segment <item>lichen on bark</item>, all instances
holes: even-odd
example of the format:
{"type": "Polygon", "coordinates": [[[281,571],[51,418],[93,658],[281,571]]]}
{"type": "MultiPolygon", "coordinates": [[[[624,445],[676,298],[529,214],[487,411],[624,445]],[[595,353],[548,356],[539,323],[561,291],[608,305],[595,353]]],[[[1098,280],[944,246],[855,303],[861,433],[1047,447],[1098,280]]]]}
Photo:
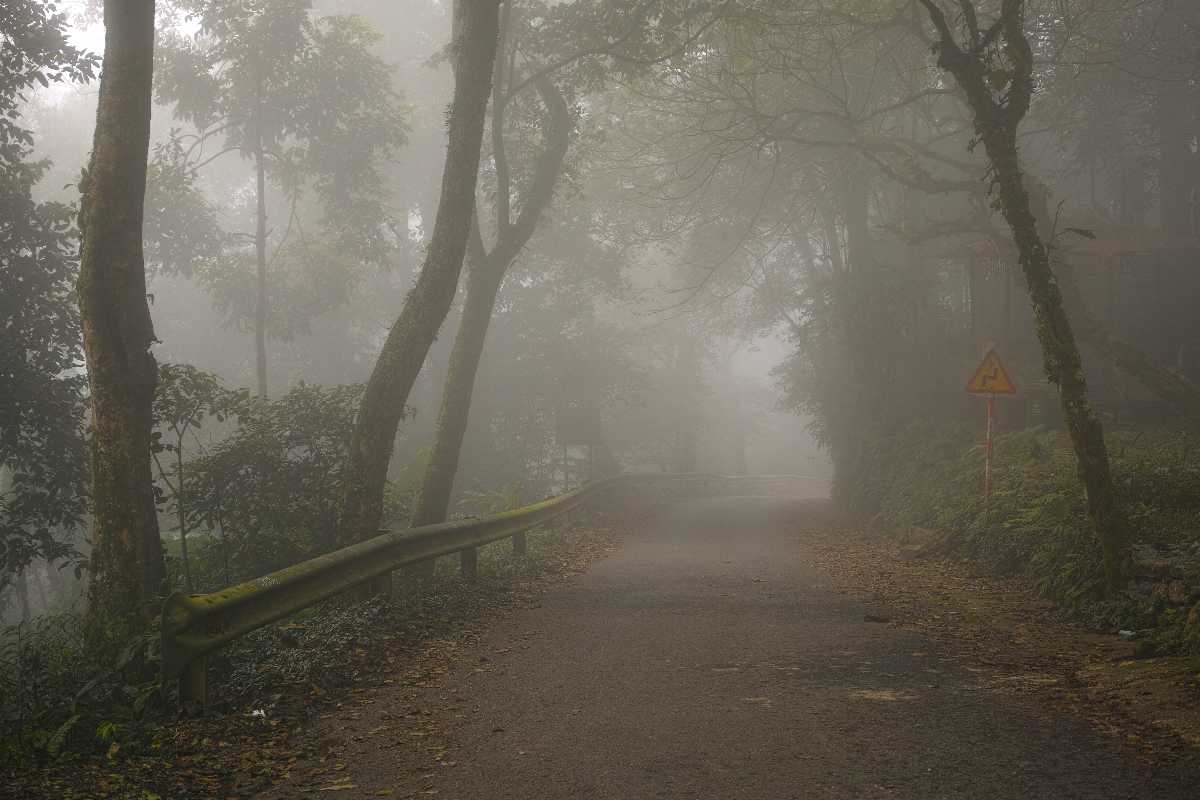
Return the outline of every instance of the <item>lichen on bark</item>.
{"type": "Polygon", "coordinates": [[[1126,582],[1130,559],[1127,522],[1116,498],[1102,425],[1089,401],[1082,361],[1051,264],[1048,248],[1040,235],[1020,165],[1016,133],[1029,108],[1033,92],[1033,53],[1023,28],[1024,0],[1001,0],[999,15],[988,28],[982,29],[972,0],[961,0],[967,40],[961,45],[935,0],[920,0],[937,30],[938,65],[952,74],[964,93],[973,116],[975,134],[989,159],[996,202],[1011,230],[1034,313],[1036,332],[1042,351],[1047,379],[1058,385],[1062,410],[1077,460],[1079,474],[1086,491],[1087,515],[1102,549],[1107,586],[1114,591],[1126,582]],[[991,76],[1005,74],[1006,80],[998,90],[991,76]]]}
{"type": "Polygon", "coordinates": [[[459,0],[455,5],[453,54],[456,85],[447,120],[448,142],[439,203],[428,251],[418,279],[391,329],[366,386],[351,442],[350,459],[340,521],[340,539],[344,545],[377,535],[382,524],[384,488],[395,439],[413,384],[454,299],[464,258],[473,211],[481,145],[499,29],[499,0],[459,0]]]}
{"type": "Polygon", "coordinates": [[[162,592],[165,570],[154,499],[150,441],[157,366],[150,349],[155,339],[147,300],[142,241],[142,226],[151,108],[155,5],[153,0],[105,0],[105,49],[92,154],[81,184],[82,198],[80,221],[82,248],[78,289],[91,404],[92,550],[90,561],[89,617],[91,630],[110,636],[140,629],[148,618],[150,603],[162,592]]]}

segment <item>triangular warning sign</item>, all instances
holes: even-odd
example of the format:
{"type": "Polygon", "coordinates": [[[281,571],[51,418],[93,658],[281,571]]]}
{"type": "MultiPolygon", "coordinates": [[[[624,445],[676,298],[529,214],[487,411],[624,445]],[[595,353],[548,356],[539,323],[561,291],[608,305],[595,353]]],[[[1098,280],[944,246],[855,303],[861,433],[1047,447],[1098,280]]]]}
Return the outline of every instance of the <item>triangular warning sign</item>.
{"type": "Polygon", "coordinates": [[[1016,394],[1016,387],[1000,360],[994,351],[988,351],[968,382],[966,389],[967,393],[984,394],[1016,394]]]}

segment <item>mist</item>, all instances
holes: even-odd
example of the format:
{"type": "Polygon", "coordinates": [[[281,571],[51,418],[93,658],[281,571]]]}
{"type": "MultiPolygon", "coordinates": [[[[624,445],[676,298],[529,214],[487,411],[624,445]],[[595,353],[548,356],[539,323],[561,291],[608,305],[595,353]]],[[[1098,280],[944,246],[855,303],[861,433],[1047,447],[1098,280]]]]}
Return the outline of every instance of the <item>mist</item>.
{"type": "MultiPolygon", "coordinates": [[[[1191,664],[1200,654],[1199,340],[1195,326],[1200,225],[1200,11],[1184,0],[649,0],[161,0],[156,4],[18,0],[0,15],[0,622],[0,686],[16,796],[124,796],[97,783],[106,762],[147,796],[198,798],[207,788],[154,760],[197,756],[179,743],[214,719],[241,748],[267,720],[302,741],[332,737],[347,774],[300,781],[266,754],[258,778],[217,759],[212,786],[262,797],[444,791],[451,796],[784,796],[816,758],[827,797],[1184,796],[1193,763],[1132,765],[1133,755],[1096,738],[1060,707],[1041,740],[1018,735],[1049,701],[1029,688],[1014,710],[979,708],[934,732],[921,761],[946,758],[998,713],[997,752],[1021,764],[1051,746],[1067,767],[994,781],[989,762],[908,784],[888,763],[846,761],[848,733],[819,754],[804,709],[839,723],[872,704],[911,708],[912,727],[936,726],[938,702],[975,684],[939,661],[1035,612],[1042,628],[1001,651],[1014,674],[1078,675],[1083,663],[1191,664]],[[343,722],[316,732],[306,721],[357,692],[406,710],[446,704],[421,693],[446,647],[483,665],[499,658],[545,693],[546,715],[489,667],[435,669],[443,696],[473,698],[464,729],[428,722],[442,752],[514,777],[496,783],[474,767],[429,772],[429,752],[405,749],[390,766],[343,722]],[[588,766],[581,755],[616,732],[580,734],[560,726],[576,710],[597,726],[616,702],[630,739],[588,766]],[[792,710],[785,722],[714,722],[699,697],[730,719],[792,710]],[[545,754],[545,781],[522,771],[512,752],[545,754]],[[773,748],[762,773],[747,762],[750,745],[773,748]],[[1051,668],[1042,642],[1072,642],[1051,668]],[[547,687],[595,681],[595,697],[547,687]],[[860,679],[841,675],[845,659],[861,661],[860,679]],[[946,688],[917,679],[947,669],[946,688]],[[1113,776],[1083,765],[1109,759],[1113,776]],[[595,672],[578,660],[597,647],[595,672]]],[[[1112,724],[1134,741],[1168,710],[1183,740],[1200,728],[1200,704],[1164,690],[1112,724]]],[[[868,721],[914,759],[919,746],[873,710],[868,721]]],[[[1120,698],[1124,678],[1097,676],[1091,697],[1120,698]]],[[[318,774],[307,744],[292,754],[318,774]]]]}

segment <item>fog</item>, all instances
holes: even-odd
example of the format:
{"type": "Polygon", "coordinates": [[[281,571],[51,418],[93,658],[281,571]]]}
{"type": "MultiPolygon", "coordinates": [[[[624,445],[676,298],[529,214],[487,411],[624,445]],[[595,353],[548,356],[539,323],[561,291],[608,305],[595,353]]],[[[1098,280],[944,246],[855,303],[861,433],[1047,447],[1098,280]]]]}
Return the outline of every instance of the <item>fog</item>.
{"type": "MultiPolygon", "coordinates": [[[[1200,526],[1194,436],[1200,424],[1197,239],[1200,234],[1200,9],[1180,0],[159,0],[156,10],[96,0],[17,0],[0,20],[0,620],[5,623],[0,679],[68,649],[63,684],[135,639],[133,672],[157,669],[147,642],[180,634],[182,598],[252,584],[253,593],[378,545],[388,533],[444,538],[440,524],[533,514],[612,487],[633,487],[618,515],[612,497],[549,532],[536,569],[558,570],[602,532],[642,543],[648,583],[677,569],[782,569],[778,542],[822,530],[813,564],[840,541],[913,550],[1019,580],[1092,624],[1135,636],[1155,628],[1160,655],[1195,654],[1200,635],[1193,551],[1200,526]],[[685,553],[674,537],[691,525],[705,544],[685,553]],[[737,538],[722,561],[717,519],[737,538]],[[816,504],[778,505],[781,492],[816,504]],[[72,645],[39,644],[64,630],[72,645]]],[[[525,528],[512,534],[515,558],[477,564],[478,543],[359,571],[316,597],[421,595],[456,555],[465,592],[478,571],[527,576],[525,528]]],[[[49,707],[33,738],[0,751],[57,753],[79,713],[49,707]]],[[[283,615],[332,608],[312,601],[255,618],[267,637],[283,615]]]]}
{"type": "MultiPolygon", "coordinates": [[[[1026,392],[998,409],[1001,427],[1056,423],[1057,415],[1012,239],[989,197],[987,154],[972,142],[970,112],[902,11],[842,17],[837,3],[811,2],[791,8],[747,8],[734,26],[705,6],[632,18],[629,29],[586,4],[514,5],[499,45],[510,61],[496,68],[506,117],[484,134],[477,194],[480,243],[504,250],[502,276],[473,390],[450,506],[502,489],[532,500],[598,474],[622,469],[803,474],[854,494],[864,449],[918,420],[978,420],[978,404],[957,389],[981,353],[996,346],[1026,392]],[[562,121],[553,120],[546,91],[560,97],[562,121]],[[552,137],[564,150],[551,165],[552,137]]],[[[452,82],[448,3],[415,0],[226,8],[215,2],[160,7],[145,230],[147,287],[158,361],[209,373],[221,389],[284,399],[294,387],[350,386],[366,382],[398,310],[413,286],[434,233],[452,82]],[[257,84],[242,74],[248,58],[267,71],[257,84]],[[262,286],[255,288],[255,250],[261,245],[262,286]]],[[[1157,87],[1192,68],[1174,56],[1162,28],[1145,22],[1149,52],[1114,37],[1121,20],[1141,19],[1137,5],[1115,1],[1077,12],[1078,30],[1039,16],[1035,99],[1019,135],[1026,178],[1045,234],[1073,273],[1068,301],[1087,304],[1081,340],[1095,402],[1113,419],[1170,411],[1144,386],[1111,367],[1112,353],[1095,353],[1094,321],[1153,363],[1191,375],[1194,349],[1181,317],[1197,290],[1176,256],[1194,216],[1171,209],[1191,189],[1169,184],[1168,159],[1195,153],[1195,136],[1157,87]],[[1183,155],[1174,156],[1154,130],[1178,136],[1183,155]]],[[[78,177],[89,155],[97,82],[61,80],[21,92],[20,119],[45,170],[31,189],[37,202],[77,203],[78,177]]],[[[388,471],[392,483],[415,482],[432,445],[472,255],[455,298],[409,395],[388,471]]],[[[96,7],[78,2],[63,7],[70,42],[101,55],[104,30],[96,7]]],[[[177,469],[226,439],[230,422],[212,420],[189,431],[177,469]]],[[[167,502],[160,506],[164,536],[172,535],[167,502]]]]}
{"type": "MultiPolygon", "coordinates": [[[[629,90],[650,74],[598,79],[588,64],[565,69],[557,79],[570,105],[569,147],[551,201],[510,267],[496,304],[471,404],[469,429],[454,486],[453,513],[472,513],[471,498],[506,491],[527,502],[600,475],[594,450],[603,450],[604,473],[619,469],[805,474],[827,486],[831,467],[811,432],[811,417],[781,400],[778,370],[790,348],[787,327],[763,305],[762,285],[739,274],[751,266],[756,226],[729,219],[725,252],[704,252],[707,219],[637,183],[642,153],[615,110],[629,90]],[[587,430],[560,431],[564,415],[587,430]]],[[[268,397],[284,397],[294,386],[356,385],[366,381],[387,331],[415,279],[432,233],[445,147],[445,110],[454,86],[445,54],[450,16],[443,2],[318,4],[308,13],[312,22],[348,14],[368,30],[369,56],[391,86],[390,103],[403,143],[386,152],[354,137],[335,146],[362,148],[373,188],[367,223],[384,236],[360,252],[347,255],[337,199],[320,197],[335,170],[361,166],[268,165],[264,196],[269,318],[264,331],[268,397]]],[[[196,116],[191,88],[175,72],[205,51],[217,54],[225,44],[206,26],[218,23],[220,4],[161,7],[146,216],[147,289],[159,363],[184,365],[211,374],[222,390],[256,392],[254,249],[256,218],[253,154],[221,132],[238,118],[220,119],[233,95],[196,116]]],[[[76,203],[78,178],[89,157],[97,84],[63,81],[23,94],[22,123],[33,133],[30,158],[46,160],[46,171],[32,189],[37,201],[76,203]]],[[[461,313],[465,284],[426,359],[410,398],[389,470],[392,481],[413,483],[432,445],[449,354],[461,313]]],[[[523,93],[505,132],[516,208],[533,169],[540,136],[536,93],[523,93]]],[[[185,436],[180,465],[160,464],[159,489],[171,495],[169,471],[225,442],[230,423],[208,418],[185,436]]],[[[103,55],[103,25],[89,5],[65,5],[71,43],[103,55]]],[[[495,232],[495,142],[485,137],[479,193],[483,234],[495,232]]],[[[275,142],[281,157],[303,159],[313,147],[296,123],[275,142]]],[[[167,501],[160,505],[162,535],[170,541],[180,535],[167,501]]],[[[511,24],[538,36],[532,7],[511,24]]],[[[72,533],[71,548],[86,556],[87,537],[72,533]]],[[[315,117],[341,126],[330,109],[316,108],[315,117]]]]}

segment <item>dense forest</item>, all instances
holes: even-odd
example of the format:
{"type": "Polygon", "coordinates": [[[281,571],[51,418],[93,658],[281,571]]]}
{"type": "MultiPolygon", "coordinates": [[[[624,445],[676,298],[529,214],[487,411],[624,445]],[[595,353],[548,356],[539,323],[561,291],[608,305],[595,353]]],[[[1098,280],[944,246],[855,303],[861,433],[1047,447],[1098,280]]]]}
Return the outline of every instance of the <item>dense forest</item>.
{"type": "MultiPolygon", "coordinates": [[[[844,528],[922,544],[922,553],[1021,581],[1092,630],[1137,636],[1142,656],[1200,655],[1200,55],[1200,3],[1184,0],[9,0],[0,11],[0,436],[0,756],[25,767],[145,741],[180,705],[175,683],[160,676],[163,599],[215,592],[394,532],[511,511],[619,474],[802,475],[824,487],[844,528]],[[984,446],[984,402],[962,388],[985,352],[999,354],[1018,391],[995,400],[997,438],[984,446]],[[985,457],[995,491],[982,490],[985,457]]],[[[314,614],[362,616],[428,584],[436,568],[430,559],[369,587],[314,614]]],[[[214,667],[217,680],[237,685],[247,664],[275,657],[263,637],[214,667]]]]}

